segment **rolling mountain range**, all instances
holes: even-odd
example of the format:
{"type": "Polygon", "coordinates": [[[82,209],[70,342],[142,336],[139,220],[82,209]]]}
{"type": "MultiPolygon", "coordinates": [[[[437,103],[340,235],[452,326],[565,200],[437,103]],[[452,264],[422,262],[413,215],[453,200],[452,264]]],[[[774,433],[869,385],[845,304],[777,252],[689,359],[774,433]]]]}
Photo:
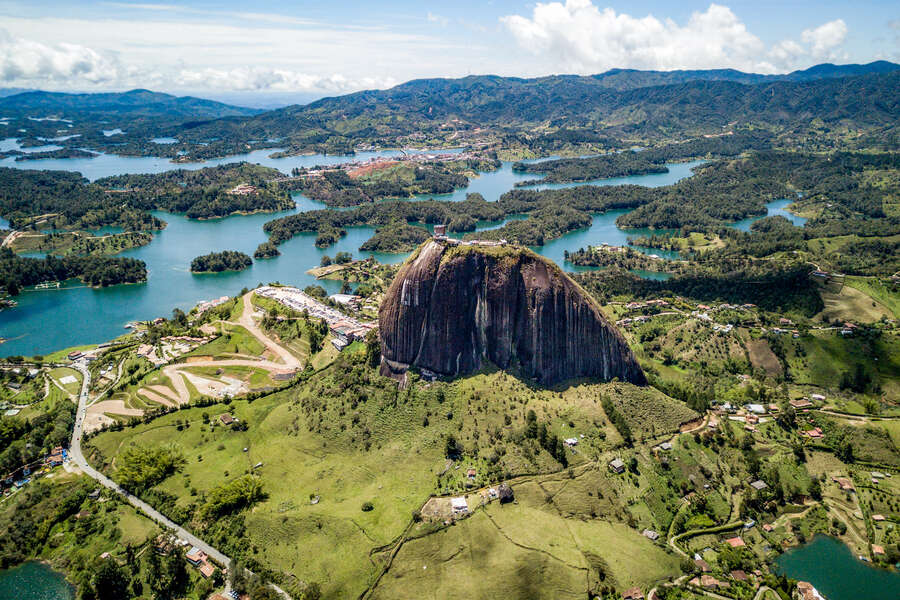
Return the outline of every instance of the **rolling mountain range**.
{"type": "Polygon", "coordinates": [[[26,91],[6,96],[0,94],[0,110],[4,115],[41,116],[49,115],[69,117],[74,116],[100,115],[115,117],[132,117],[217,118],[235,116],[249,116],[259,114],[262,110],[240,107],[190,96],[178,97],[168,94],[139,89],[121,93],[91,93],[75,94],[40,91],[26,91]]]}

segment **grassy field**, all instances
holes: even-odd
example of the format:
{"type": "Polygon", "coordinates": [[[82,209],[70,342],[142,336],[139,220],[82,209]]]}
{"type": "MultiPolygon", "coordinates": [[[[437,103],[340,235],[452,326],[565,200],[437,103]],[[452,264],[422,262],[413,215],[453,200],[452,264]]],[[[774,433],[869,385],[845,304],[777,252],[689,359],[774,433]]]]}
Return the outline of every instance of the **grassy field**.
{"type": "Polygon", "coordinates": [[[795,340],[785,340],[786,354],[794,382],[798,384],[809,384],[837,390],[842,374],[853,369],[856,362],[862,362],[873,372],[882,388],[885,399],[892,402],[900,401],[900,339],[893,335],[884,335],[876,339],[865,339],[861,337],[844,337],[833,331],[816,331],[795,340]]]}
{"type": "Polygon", "coordinates": [[[507,505],[491,504],[450,528],[405,542],[373,594],[374,598],[458,597],[462,595],[481,597],[500,595],[513,598],[582,598],[586,590],[609,586],[621,590],[640,585],[646,592],[654,583],[678,574],[678,560],[670,553],[623,524],[600,519],[566,518],[555,498],[548,504],[544,487],[550,483],[537,480],[515,485],[517,504],[507,505]]]}
{"type": "Polygon", "coordinates": [[[883,318],[894,318],[900,303],[883,287],[876,283],[870,283],[871,278],[847,277],[845,284],[837,293],[823,287],[819,292],[826,307],[815,317],[823,322],[848,321],[859,323],[869,323],[877,321],[883,318]]]}
{"type": "Polygon", "coordinates": [[[869,297],[872,301],[880,304],[886,308],[892,314],[894,318],[900,317],[900,293],[893,288],[890,283],[886,283],[879,278],[869,277],[862,277],[846,276],[844,285],[854,288],[869,297]]]}
{"type": "Polygon", "coordinates": [[[262,343],[242,326],[219,322],[218,327],[222,335],[212,341],[197,348],[184,356],[211,356],[217,358],[229,358],[239,355],[257,357],[263,354],[265,348],[262,343]]]}
{"type": "MultiPolygon", "coordinates": [[[[396,539],[412,521],[412,515],[438,488],[449,491],[470,489],[464,469],[476,465],[479,485],[498,482],[507,474],[560,470],[559,464],[533,440],[517,441],[529,410],[557,437],[579,437],[578,448],[567,451],[569,465],[583,465],[622,441],[600,407],[601,394],[635,406],[634,422],[659,419],[658,431],[671,428],[694,413],[658,393],[623,384],[572,384],[552,390],[537,389],[504,372],[492,370],[449,383],[420,384],[400,393],[393,382],[367,375],[347,356],[355,351],[351,347],[327,370],[303,386],[255,400],[181,410],[136,427],[102,433],[91,439],[93,460],[114,474],[116,456],[129,445],[157,446],[174,441],[187,459],[182,471],[165,479],[156,489],[174,497],[177,508],[188,509],[213,488],[251,471],[259,476],[268,497],[246,514],[247,541],[254,559],[300,580],[321,582],[327,597],[358,596],[373,582],[381,567],[368,554],[396,539]],[[446,474],[445,438],[452,433],[467,452],[446,474]],[[221,426],[218,416],[228,411],[248,426],[245,432],[221,426]],[[351,371],[364,383],[350,386],[343,382],[351,371]],[[360,509],[368,501],[375,507],[370,512],[360,509]]],[[[635,545],[635,555],[643,555],[650,542],[624,525],[580,524],[593,513],[621,521],[627,516],[620,504],[641,494],[629,480],[609,476],[606,469],[577,469],[573,480],[563,471],[522,490],[534,513],[573,533],[552,543],[582,547],[602,557],[604,540],[635,545]],[[546,511],[543,488],[554,497],[554,510],[546,511]],[[608,488],[617,490],[603,499],[595,491],[608,488]]],[[[620,584],[653,579],[659,571],[631,575],[610,556],[609,562],[620,584]]],[[[576,578],[564,571],[551,575],[573,583],[573,593],[585,591],[587,572],[575,569],[576,578]]],[[[503,523],[514,537],[528,540],[527,524],[503,523]]],[[[666,570],[672,564],[656,557],[647,563],[666,570]]],[[[565,550],[584,567],[579,550],[565,550]]],[[[497,527],[486,521],[497,536],[497,527]]]]}
{"type": "Polygon", "coordinates": [[[54,369],[49,372],[49,376],[58,382],[60,386],[64,388],[69,394],[76,395],[79,393],[81,387],[82,377],[80,373],[76,370],[70,368],[63,367],[54,369]],[[76,377],[77,382],[64,384],[60,382],[60,379],[68,376],[76,377]]]}

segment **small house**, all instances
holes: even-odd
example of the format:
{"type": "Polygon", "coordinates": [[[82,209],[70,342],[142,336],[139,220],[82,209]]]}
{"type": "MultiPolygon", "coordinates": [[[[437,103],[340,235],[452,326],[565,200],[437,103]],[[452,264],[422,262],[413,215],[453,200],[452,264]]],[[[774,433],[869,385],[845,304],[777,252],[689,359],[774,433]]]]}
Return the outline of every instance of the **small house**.
{"type": "Polygon", "coordinates": [[[806,398],[802,398],[798,399],[793,399],[788,402],[794,409],[804,409],[809,408],[813,406],[812,402],[806,398]]]}
{"type": "Polygon", "coordinates": [[[473,468],[469,468],[466,473],[467,478],[471,479],[475,479],[477,475],[477,471],[473,468]]]}
{"type": "Polygon", "coordinates": [[[576,446],[578,443],[578,439],[573,437],[574,438],[568,438],[564,440],[565,445],[572,447],[576,446]]]}
{"type": "Polygon", "coordinates": [[[625,469],[625,464],[620,458],[616,458],[609,462],[609,469],[616,473],[623,473],[625,469]]]}
{"type": "Polygon", "coordinates": [[[664,451],[668,451],[672,450],[673,446],[670,442],[664,442],[659,445],[660,449],[664,451]]]}
{"type": "Polygon", "coordinates": [[[872,551],[873,555],[885,555],[885,551],[883,547],[882,546],[873,544],[872,547],[872,551]]]}
{"type": "Polygon", "coordinates": [[[195,546],[193,546],[190,550],[185,556],[186,560],[194,566],[199,566],[203,563],[207,561],[207,554],[195,546]]]}
{"type": "Polygon", "coordinates": [[[468,513],[468,505],[465,497],[457,497],[455,498],[451,498],[451,506],[453,514],[463,514],[468,513]]]}
{"type": "Polygon", "coordinates": [[[886,520],[885,516],[881,514],[873,514],[872,516],[872,520],[878,522],[882,522],[886,520]]]}
{"type": "Polygon", "coordinates": [[[642,536],[643,535],[649,539],[654,541],[658,539],[659,537],[659,533],[655,531],[647,529],[646,529],[642,532],[642,536]]]}
{"type": "Polygon", "coordinates": [[[725,544],[726,543],[733,548],[745,547],[745,543],[741,537],[734,537],[725,540],[725,544]]]}
{"type": "Polygon", "coordinates": [[[694,564],[700,569],[702,573],[707,573],[711,571],[711,567],[705,560],[701,559],[695,559],[694,564]]]}
{"type": "Polygon", "coordinates": [[[639,587],[635,587],[627,590],[623,595],[623,600],[644,600],[644,595],[639,587]]]}
{"type": "Polygon", "coordinates": [[[742,570],[734,570],[730,572],[730,576],[736,581],[745,582],[748,580],[748,575],[742,570]]]}
{"type": "Polygon", "coordinates": [[[220,415],[219,419],[222,424],[226,426],[232,425],[236,420],[230,414],[226,413],[220,415]]]}
{"type": "Polygon", "coordinates": [[[758,491],[762,491],[768,487],[766,483],[761,480],[757,480],[752,482],[749,485],[758,491]]]}
{"type": "Polygon", "coordinates": [[[851,491],[855,489],[850,479],[840,477],[836,477],[832,479],[839,485],[841,489],[847,491],[851,491]]]}

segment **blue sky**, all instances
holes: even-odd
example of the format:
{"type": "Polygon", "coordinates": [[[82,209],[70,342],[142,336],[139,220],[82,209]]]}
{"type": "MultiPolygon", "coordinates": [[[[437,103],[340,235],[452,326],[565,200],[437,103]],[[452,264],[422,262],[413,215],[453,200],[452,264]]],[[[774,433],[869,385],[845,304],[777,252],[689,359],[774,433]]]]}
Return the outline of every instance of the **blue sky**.
{"type": "Polygon", "coordinates": [[[767,73],[785,72],[823,62],[867,62],[879,59],[900,61],[900,3],[877,0],[800,2],[771,0],[706,2],[605,2],[601,0],[561,0],[557,2],[476,1],[280,2],[192,1],[0,1],[0,86],[85,91],[127,89],[137,87],[218,97],[307,99],[375,87],[386,87],[412,78],[491,73],[505,75],[534,76],[555,73],[596,73],[615,67],[649,69],[728,68],[767,73]]]}

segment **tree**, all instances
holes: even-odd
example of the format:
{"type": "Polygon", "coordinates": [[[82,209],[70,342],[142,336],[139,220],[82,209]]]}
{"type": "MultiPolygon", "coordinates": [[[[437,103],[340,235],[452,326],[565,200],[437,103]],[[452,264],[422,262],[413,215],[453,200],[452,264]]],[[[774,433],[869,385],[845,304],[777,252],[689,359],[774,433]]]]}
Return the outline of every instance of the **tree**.
{"type": "Polygon", "coordinates": [[[323,255],[320,262],[320,266],[324,267],[329,266],[332,264],[332,259],[327,255],[323,255]]]}
{"type": "MultiPolygon", "coordinates": [[[[378,338],[378,333],[376,329],[372,329],[367,332],[365,337],[366,353],[366,362],[373,368],[377,367],[381,360],[380,345],[378,338]]],[[[441,389],[438,393],[442,393],[441,389]]]]}
{"type": "Polygon", "coordinates": [[[91,579],[91,584],[96,600],[119,600],[129,596],[128,591],[130,582],[128,577],[118,566],[114,559],[110,558],[101,560],[91,579]]]}
{"type": "Polygon", "coordinates": [[[180,308],[175,308],[172,312],[173,317],[172,319],[178,326],[182,327],[186,327],[188,323],[187,317],[185,313],[180,308]]]}
{"type": "Polygon", "coordinates": [[[309,582],[306,587],[302,595],[301,600],[320,600],[321,596],[321,592],[319,584],[315,582],[309,582]]]}
{"type": "Polygon", "coordinates": [[[448,434],[445,445],[445,453],[448,458],[452,459],[456,459],[460,457],[462,453],[462,448],[456,439],[452,434],[448,434]]]}

